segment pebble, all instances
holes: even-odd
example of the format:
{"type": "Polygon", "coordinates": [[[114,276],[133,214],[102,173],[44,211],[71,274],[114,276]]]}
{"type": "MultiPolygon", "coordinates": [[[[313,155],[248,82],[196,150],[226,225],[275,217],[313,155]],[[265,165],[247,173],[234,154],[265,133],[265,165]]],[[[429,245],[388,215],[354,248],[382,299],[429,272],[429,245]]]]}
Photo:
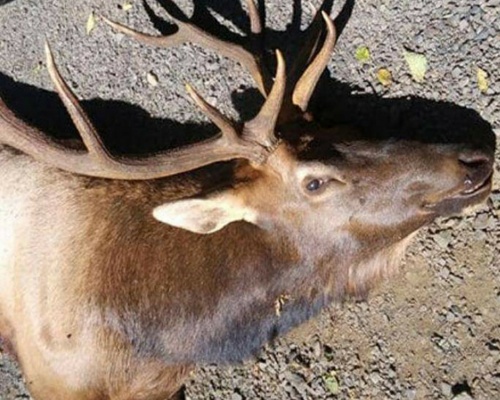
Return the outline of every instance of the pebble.
{"type": "Polygon", "coordinates": [[[484,28],[475,36],[474,40],[477,41],[483,41],[487,39],[490,35],[490,31],[488,28],[484,28]]]}
{"type": "Polygon", "coordinates": [[[480,242],[485,242],[487,239],[488,238],[486,233],[484,231],[480,230],[475,230],[473,234],[475,239],[480,242]]]}
{"type": "Polygon", "coordinates": [[[452,73],[451,73],[454,78],[457,79],[463,74],[461,67],[457,66],[453,68],[452,73]]]}
{"type": "Polygon", "coordinates": [[[450,274],[450,268],[448,266],[444,266],[439,272],[440,277],[444,279],[445,280],[447,280],[450,274]]]}
{"type": "Polygon", "coordinates": [[[490,217],[488,213],[479,213],[481,214],[477,214],[475,218],[473,223],[475,228],[478,229],[486,229],[489,225],[489,217],[490,217]]]}
{"type": "Polygon", "coordinates": [[[448,248],[449,245],[453,239],[453,235],[451,230],[443,230],[438,233],[438,234],[433,236],[433,240],[442,248],[444,249],[448,248]]]}
{"type": "Polygon", "coordinates": [[[469,22],[465,19],[462,19],[459,23],[458,27],[459,29],[459,30],[463,31],[467,30],[469,26],[469,22]]]}
{"type": "Polygon", "coordinates": [[[415,389],[407,389],[406,392],[406,399],[409,400],[415,400],[417,397],[417,390],[415,389]]]}
{"type": "Polygon", "coordinates": [[[375,385],[377,385],[381,380],[380,374],[377,372],[373,372],[369,375],[371,382],[375,385]]]}
{"type": "Polygon", "coordinates": [[[470,8],[470,15],[474,15],[473,16],[481,13],[482,11],[481,7],[477,5],[475,5],[470,8]]]}
{"type": "Polygon", "coordinates": [[[455,400],[473,400],[473,396],[472,398],[468,393],[462,393],[458,394],[451,399],[455,400]]]}
{"type": "Polygon", "coordinates": [[[451,385],[445,382],[442,382],[441,385],[441,392],[443,395],[443,396],[447,397],[451,395],[452,391],[451,385]]]}
{"type": "Polygon", "coordinates": [[[159,81],[158,78],[158,76],[153,72],[151,71],[147,73],[146,78],[150,86],[154,87],[158,86],[159,81]]]}

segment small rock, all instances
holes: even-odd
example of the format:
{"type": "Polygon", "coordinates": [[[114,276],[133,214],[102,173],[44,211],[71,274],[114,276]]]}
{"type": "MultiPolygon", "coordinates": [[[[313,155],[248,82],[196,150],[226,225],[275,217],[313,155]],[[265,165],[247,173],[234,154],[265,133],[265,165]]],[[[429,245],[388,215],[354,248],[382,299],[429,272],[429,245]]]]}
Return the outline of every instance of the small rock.
{"type": "Polygon", "coordinates": [[[369,376],[373,384],[376,385],[380,382],[381,378],[379,373],[377,372],[372,372],[369,376]]]}
{"type": "Polygon", "coordinates": [[[472,397],[467,393],[464,392],[457,395],[452,398],[454,400],[473,400],[473,397],[472,397]]]}
{"type": "Polygon", "coordinates": [[[433,236],[434,241],[442,248],[445,249],[447,248],[453,239],[452,233],[451,230],[444,230],[433,236]]]}
{"type": "Polygon", "coordinates": [[[460,77],[462,74],[462,69],[460,67],[456,66],[457,67],[454,67],[451,73],[452,77],[456,79],[460,78],[460,77]]]}
{"type": "Polygon", "coordinates": [[[304,378],[300,375],[296,373],[290,371],[286,371],[284,374],[284,379],[288,382],[293,386],[295,387],[300,386],[304,384],[304,378]]]}
{"type": "Polygon", "coordinates": [[[448,279],[448,278],[450,274],[450,270],[448,266],[444,266],[439,272],[440,277],[444,279],[444,280],[448,279]]]}
{"type": "Polygon", "coordinates": [[[474,232],[474,238],[478,241],[482,242],[487,240],[487,236],[486,232],[485,232],[481,230],[478,230],[474,232]]]}
{"type": "Polygon", "coordinates": [[[408,400],[412,400],[416,399],[417,390],[415,389],[410,389],[406,390],[406,399],[408,400]]]}
{"type": "Polygon", "coordinates": [[[441,392],[443,395],[447,397],[451,395],[452,391],[451,385],[445,382],[444,382],[442,383],[441,384],[441,392]]]}
{"type": "Polygon", "coordinates": [[[449,312],[446,315],[446,320],[447,322],[451,322],[455,321],[455,315],[453,313],[449,312]]]}
{"type": "Polygon", "coordinates": [[[479,325],[483,323],[483,319],[482,315],[478,314],[477,314],[473,316],[473,320],[476,325],[479,325]]]}
{"type": "Polygon", "coordinates": [[[220,63],[216,61],[210,61],[206,63],[206,67],[208,71],[216,71],[220,70],[220,63]]]}
{"type": "Polygon", "coordinates": [[[482,10],[480,6],[476,5],[475,5],[471,7],[470,11],[470,15],[476,15],[482,12],[482,10]]]}
{"type": "Polygon", "coordinates": [[[489,225],[489,217],[488,213],[481,213],[476,216],[474,220],[474,227],[477,229],[486,229],[489,225]]]}
{"type": "Polygon", "coordinates": [[[322,353],[322,346],[319,340],[315,340],[314,344],[313,345],[313,353],[315,358],[318,359],[321,357],[322,353]]]}
{"type": "Polygon", "coordinates": [[[485,40],[490,36],[490,32],[488,28],[483,28],[476,36],[474,39],[475,41],[479,41],[480,42],[485,40]]]}
{"type": "Polygon", "coordinates": [[[157,75],[153,72],[151,71],[147,73],[146,79],[150,86],[155,87],[157,86],[159,81],[157,75]]]}
{"type": "MultiPolygon", "coordinates": [[[[459,222],[460,221],[456,218],[450,218],[443,222],[443,226],[446,228],[452,228],[457,226],[459,222]]],[[[457,71],[461,72],[461,69],[457,67],[453,69],[452,73],[453,75],[453,71],[457,70],[457,71]]]]}
{"type": "Polygon", "coordinates": [[[499,207],[500,207],[500,192],[496,192],[498,193],[492,193],[490,196],[491,200],[493,204],[494,208],[499,207]]]}
{"type": "Polygon", "coordinates": [[[466,19],[462,19],[459,23],[458,28],[460,29],[458,30],[464,31],[469,27],[469,23],[466,19]]]}
{"type": "Polygon", "coordinates": [[[461,314],[461,310],[459,306],[455,304],[453,304],[450,306],[450,310],[454,315],[458,315],[461,314]]]}

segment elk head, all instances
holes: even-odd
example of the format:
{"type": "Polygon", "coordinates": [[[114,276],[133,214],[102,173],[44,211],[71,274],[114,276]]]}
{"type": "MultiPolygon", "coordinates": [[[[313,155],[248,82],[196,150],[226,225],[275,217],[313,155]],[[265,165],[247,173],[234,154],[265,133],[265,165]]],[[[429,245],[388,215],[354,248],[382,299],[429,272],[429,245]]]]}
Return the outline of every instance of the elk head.
{"type": "MultiPolygon", "coordinates": [[[[189,85],[187,90],[195,102],[220,130],[218,135],[195,145],[145,157],[115,157],[106,148],[74,95],[57,70],[50,49],[46,48],[48,69],[59,94],[80,133],[87,151],[68,149],[17,119],[4,104],[0,102],[0,140],[29,154],[43,162],[73,173],[109,179],[148,180],[163,178],[218,162],[236,159],[232,181],[222,188],[193,197],[170,200],[156,206],[152,211],[154,218],[169,225],[199,234],[211,234],[236,221],[251,224],[266,234],[282,248],[292,249],[303,262],[319,265],[342,264],[342,258],[349,260],[344,278],[335,277],[338,291],[358,294],[364,291],[375,278],[386,275],[393,267],[392,258],[397,258],[412,233],[438,216],[459,212],[464,208],[484,200],[490,191],[493,159],[493,149],[473,148],[467,145],[435,144],[392,140],[372,142],[349,137],[343,127],[323,129],[307,111],[312,93],[327,64],[336,41],[335,26],[325,12],[317,14],[309,30],[306,44],[288,74],[282,54],[277,50],[277,67],[274,81],[263,62],[263,51],[255,55],[242,46],[224,41],[200,30],[185,17],[174,18],[179,30],[170,36],[149,36],[105,19],[113,28],[144,43],[166,47],[188,41],[202,44],[239,61],[247,67],[266,100],[256,117],[243,124],[234,123],[211,106],[189,85]]],[[[248,4],[253,37],[258,37],[262,31],[260,17],[252,0],[248,4]]]]}

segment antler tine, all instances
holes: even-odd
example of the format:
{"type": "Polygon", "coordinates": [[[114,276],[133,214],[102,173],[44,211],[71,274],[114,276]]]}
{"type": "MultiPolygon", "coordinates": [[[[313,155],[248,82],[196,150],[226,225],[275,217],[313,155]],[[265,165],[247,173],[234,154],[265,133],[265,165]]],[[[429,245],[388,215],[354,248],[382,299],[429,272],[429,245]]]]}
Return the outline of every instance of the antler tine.
{"type": "Polygon", "coordinates": [[[202,98],[191,85],[187,84],[186,89],[188,93],[197,105],[204,113],[221,131],[222,138],[221,142],[221,146],[234,150],[235,148],[240,150],[240,157],[259,163],[264,162],[268,155],[268,151],[262,142],[254,141],[250,141],[246,138],[241,138],[234,123],[202,98]]]}
{"type": "Polygon", "coordinates": [[[188,40],[186,40],[180,28],[180,22],[179,25],[179,31],[174,34],[167,36],[159,36],[149,35],[130,28],[126,26],[111,20],[104,16],[99,17],[107,24],[111,27],[117,31],[126,35],[144,44],[153,46],[162,47],[168,47],[178,45],[183,43],[188,40]]]}
{"type": "Polygon", "coordinates": [[[316,53],[317,49],[320,44],[320,40],[323,32],[323,22],[321,12],[318,10],[315,15],[308,28],[303,32],[305,37],[304,41],[298,54],[294,59],[293,63],[289,68],[289,84],[294,85],[296,84],[302,73],[309,64],[316,53]]]}
{"type": "Polygon", "coordinates": [[[236,129],[232,121],[231,121],[221,113],[214,107],[205,101],[195,90],[190,84],[186,84],[186,90],[191,97],[197,105],[204,113],[221,131],[222,135],[226,137],[230,141],[236,142],[240,140],[236,129]]]}
{"type": "Polygon", "coordinates": [[[36,159],[46,163],[68,171],[93,176],[99,176],[104,164],[107,168],[111,165],[115,166],[114,161],[103,145],[98,135],[79,104],[76,98],[60,75],[55,64],[50,48],[46,42],[45,50],[49,72],[59,94],[81,134],[89,152],[66,148],[49,136],[19,119],[7,106],[4,102],[0,100],[0,141],[24,152],[36,159]]]}
{"type": "Polygon", "coordinates": [[[95,177],[126,180],[143,180],[161,178],[185,172],[217,162],[241,158],[247,159],[257,163],[263,162],[269,154],[269,150],[259,143],[239,138],[234,124],[206,102],[189,86],[188,91],[199,106],[221,130],[219,134],[199,143],[144,157],[114,157],[105,148],[97,132],[72,91],[61,76],[55,64],[50,48],[45,45],[48,69],[57,91],[77,128],[89,152],[65,147],[46,134],[28,125],[15,116],[15,115],[0,98],[0,141],[20,150],[45,163],[69,172],[95,177]]]}
{"type": "MultiPolygon", "coordinates": [[[[187,17],[185,21],[179,19],[169,15],[178,27],[178,31],[168,36],[159,36],[149,35],[135,30],[110,20],[105,17],[101,18],[114,29],[133,38],[138,41],[147,45],[151,45],[161,47],[169,47],[188,42],[196,43],[202,46],[210,48],[225,56],[238,62],[248,69],[258,88],[261,93],[266,96],[271,85],[271,80],[269,72],[258,56],[253,54],[241,45],[218,38],[201,29],[189,21],[187,17]]],[[[251,24],[251,30],[253,34],[259,34],[262,30],[260,19],[257,8],[253,2],[249,0],[248,5],[251,24]]]]}
{"type": "Polygon", "coordinates": [[[259,13],[258,9],[254,1],[255,0],[247,0],[247,4],[250,22],[251,28],[251,32],[256,35],[261,34],[262,32],[262,26],[261,17],[259,13]]]}
{"type": "Polygon", "coordinates": [[[88,151],[90,156],[94,158],[100,165],[113,164],[114,160],[110,153],[106,149],[100,137],[95,128],[81,107],[78,100],[62,77],[54,61],[54,57],[47,41],[45,44],[45,52],[48,71],[52,81],[60,97],[79,133],[88,151]]]}
{"type": "Polygon", "coordinates": [[[36,159],[49,162],[50,160],[63,163],[68,157],[68,152],[75,152],[74,156],[77,157],[83,153],[78,153],[70,149],[67,153],[65,148],[38,130],[30,126],[21,120],[12,112],[0,97],[0,142],[6,144],[30,155],[36,159]]]}
{"type": "Polygon", "coordinates": [[[274,133],[275,127],[282,105],[286,87],[286,70],[284,58],[281,52],[277,49],[276,53],[277,61],[277,70],[274,84],[270,93],[259,113],[256,117],[244,125],[244,135],[250,139],[268,148],[272,148],[276,143],[277,139],[274,133]]]}
{"type": "Polygon", "coordinates": [[[308,104],[313,92],[320,77],[327,65],[336,42],[336,32],[334,24],[328,15],[323,11],[320,12],[326,24],[327,30],[326,37],[322,47],[312,62],[298,81],[294,89],[292,97],[293,104],[299,107],[304,112],[307,110],[308,104]]]}

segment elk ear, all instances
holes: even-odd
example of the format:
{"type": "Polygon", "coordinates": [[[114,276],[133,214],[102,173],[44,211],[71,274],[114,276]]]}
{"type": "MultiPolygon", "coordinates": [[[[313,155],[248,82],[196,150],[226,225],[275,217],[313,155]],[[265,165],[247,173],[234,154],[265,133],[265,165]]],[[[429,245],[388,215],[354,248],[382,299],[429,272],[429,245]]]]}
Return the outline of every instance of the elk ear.
{"type": "Polygon", "coordinates": [[[195,233],[207,234],[215,232],[232,222],[245,220],[245,221],[254,223],[254,212],[237,201],[231,193],[226,192],[209,198],[195,198],[176,201],[156,207],[153,211],[153,216],[159,221],[175,227],[182,228],[195,233]]]}

